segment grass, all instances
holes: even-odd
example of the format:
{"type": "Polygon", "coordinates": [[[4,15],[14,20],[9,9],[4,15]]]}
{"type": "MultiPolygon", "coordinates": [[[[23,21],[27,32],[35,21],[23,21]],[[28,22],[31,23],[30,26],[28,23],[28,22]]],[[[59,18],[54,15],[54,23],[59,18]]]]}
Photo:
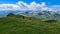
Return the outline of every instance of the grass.
{"type": "Polygon", "coordinates": [[[0,34],[60,34],[60,21],[52,23],[43,22],[37,19],[34,19],[30,20],[27,18],[23,19],[22,16],[14,16],[10,17],[0,18],[0,34]]]}

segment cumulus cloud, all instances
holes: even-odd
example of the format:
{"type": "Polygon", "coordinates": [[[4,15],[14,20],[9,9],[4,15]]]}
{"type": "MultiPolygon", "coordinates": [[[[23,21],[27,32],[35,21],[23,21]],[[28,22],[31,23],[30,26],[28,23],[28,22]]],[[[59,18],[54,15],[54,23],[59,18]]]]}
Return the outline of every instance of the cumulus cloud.
{"type": "Polygon", "coordinates": [[[43,1],[41,4],[42,7],[45,7],[46,5],[45,1],[44,3],[43,1]]]}
{"type": "Polygon", "coordinates": [[[42,10],[45,9],[46,11],[47,8],[45,4],[45,2],[43,2],[40,4],[39,4],[34,1],[29,4],[27,4],[21,1],[17,2],[17,4],[21,7],[22,6],[23,7],[24,5],[25,10],[27,8],[31,10],[36,10],[37,8],[41,8],[42,10]]]}
{"type": "Polygon", "coordinates": [[[14,10],[18,10],[19,8],[19,6],[15,4],[0,4],[0,9],[4,10],[2,9],[9,10],[7,9],[14,10]]]}
{"type": "Polygon", "coordinates": [[[39,4],[34,1],[29,4],[26,3],[21,1],[19,1],[15,4],[0,4],[0,9],[4,9],[7,10],[5,9],[9,10],[7,9],[16,10],[50,10],[48,11],[56,10],[60,10],[60,5],[55,5],[47,7],[45,2],[43,2],[40,4],[39,4]]]}
{"type": "Polygon", "coordinates": [[[38,6],[40,5],[35,2],[31,2],[30,5],[31,8],[29,9],[33,8],[31,9],[37,9],[35,8],[40,7],[38,6]]]}

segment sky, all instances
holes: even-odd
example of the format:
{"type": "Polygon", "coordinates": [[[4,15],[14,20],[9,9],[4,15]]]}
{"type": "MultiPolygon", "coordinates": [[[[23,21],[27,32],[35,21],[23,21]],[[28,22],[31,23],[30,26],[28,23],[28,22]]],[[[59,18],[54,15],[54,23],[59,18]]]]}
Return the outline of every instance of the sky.
{"type": "Polygon", "coordinates": [[[60,5],[60,0],[0,0],[0,3],[15,3],[19,1],[22,1],[28,4],[34,1],[37,3],[46,2],[47,4],[56,5],[60,5]]]}
{"type": "Polygon", "coordinates": [[[11,8],[15,10],[18,9],[34,9],[32,10],[38,9],[45,10],[43,9],[48,10],[60,10],[60,0],[0,0],[0,10],[5,9],[11,9],[11,8]],[[23,5],[23,6],[22,7],[22,5],[23,5]]]}

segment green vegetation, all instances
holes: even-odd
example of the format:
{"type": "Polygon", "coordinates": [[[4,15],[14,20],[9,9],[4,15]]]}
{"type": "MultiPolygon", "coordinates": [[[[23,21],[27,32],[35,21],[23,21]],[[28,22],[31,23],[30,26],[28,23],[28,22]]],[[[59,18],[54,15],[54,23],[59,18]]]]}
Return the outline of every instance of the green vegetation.
{"type": "Polygon", "coordinates": [[[17,16],[19,15],[15,16],[11,16],[3,18],[0,18],[0,34],[60,34],[60,21],[51,23],[45,22],[43,22],[38,19],[33,18],[30,20],[27,18],[23,19],[22,16],[17,16]]]}

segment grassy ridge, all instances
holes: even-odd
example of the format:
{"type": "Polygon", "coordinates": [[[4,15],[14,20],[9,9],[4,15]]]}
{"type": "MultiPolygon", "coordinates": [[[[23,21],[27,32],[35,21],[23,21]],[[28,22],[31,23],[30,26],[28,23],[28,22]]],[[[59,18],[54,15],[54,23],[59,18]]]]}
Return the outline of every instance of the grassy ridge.
{"type": "Polygon", "coordinates": [[[50,23],[39,21],[41,20],[35,19],[30,20],[27,18],[23,19],[22,16],[14,16],[10,17],[0,18],[0,34],[60,34],[60,21],[54,23],[50,23]]]}

